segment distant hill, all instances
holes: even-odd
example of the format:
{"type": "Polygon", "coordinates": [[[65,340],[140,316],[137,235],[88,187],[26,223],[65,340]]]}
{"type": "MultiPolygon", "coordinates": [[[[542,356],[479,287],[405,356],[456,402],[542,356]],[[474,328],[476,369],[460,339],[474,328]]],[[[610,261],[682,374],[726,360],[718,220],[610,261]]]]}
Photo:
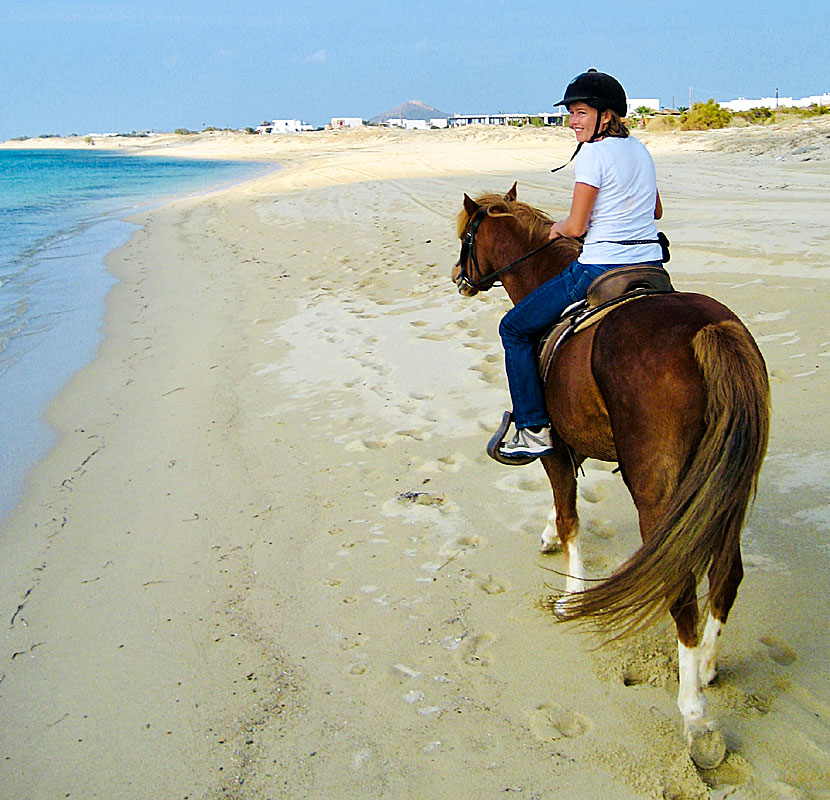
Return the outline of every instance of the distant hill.
{"type": "Polygon", "coordinates": [[[395,108],[374,117],[369,120],[370,124],[379,124],[393,118],[400,118],[418,120],[428,120],[436,118],[448,119],[451,115],[441,111],[429,105],[417,100],[412,100],[402,104],[395,108]]]}

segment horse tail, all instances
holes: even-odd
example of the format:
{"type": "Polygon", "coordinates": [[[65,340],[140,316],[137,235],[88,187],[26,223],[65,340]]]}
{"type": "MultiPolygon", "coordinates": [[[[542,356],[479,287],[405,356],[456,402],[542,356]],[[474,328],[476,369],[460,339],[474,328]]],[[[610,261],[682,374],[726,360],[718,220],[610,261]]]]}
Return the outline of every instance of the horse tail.
{"type": "Polygon", "coordinates": [[[622,636],[650,626],[680,599],[692,574],[697,585],[717,553],[728,559],[739,552],[740,531],[748,508],[755,496],[758,476],[767,447],[770,413],[769,386],[765,363],[749,332],[735,319],[708,324],[696,333],[691,344],[703,379],[706,399],[704,433],[663,514],[650,531],[640,549],[609,578],[557,604],[557,614],[564,619],[591,620],[602,630],[622,636]]]}

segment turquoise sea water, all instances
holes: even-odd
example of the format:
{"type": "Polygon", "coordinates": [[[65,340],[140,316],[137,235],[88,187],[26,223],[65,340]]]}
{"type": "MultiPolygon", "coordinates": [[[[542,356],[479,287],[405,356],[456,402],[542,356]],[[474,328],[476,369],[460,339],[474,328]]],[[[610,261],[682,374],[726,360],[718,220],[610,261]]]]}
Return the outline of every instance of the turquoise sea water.
{"type": "Polygon", "coordinates": [[[100,342],[105,297],[114,280],[103,265],[106,254],[126,243],[137,227],[124,221],[123,217],[167,198],[202,192],[222,185],[241,181],[265,170],[261,164],[138,157],[103,151],[0,150],[0,522],[18,500],[26,473],[51,447],[54,437],[41,418],[46,405],[76,372],[93,359],[100,342]]]}

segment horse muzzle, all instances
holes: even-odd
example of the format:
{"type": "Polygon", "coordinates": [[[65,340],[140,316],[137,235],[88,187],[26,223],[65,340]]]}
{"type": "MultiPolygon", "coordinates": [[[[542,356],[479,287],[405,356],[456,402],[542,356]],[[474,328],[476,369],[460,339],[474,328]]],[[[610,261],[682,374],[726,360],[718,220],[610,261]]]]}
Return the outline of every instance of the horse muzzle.
{"type": "Polygon", "coordinates": [[[453,281],[456,285],[460,294],[466,297],[471,297],[478,294],[478,289],[471,285],[462,267],[461,261],[457,261],[453,268],[451,275],[453,281]]]}

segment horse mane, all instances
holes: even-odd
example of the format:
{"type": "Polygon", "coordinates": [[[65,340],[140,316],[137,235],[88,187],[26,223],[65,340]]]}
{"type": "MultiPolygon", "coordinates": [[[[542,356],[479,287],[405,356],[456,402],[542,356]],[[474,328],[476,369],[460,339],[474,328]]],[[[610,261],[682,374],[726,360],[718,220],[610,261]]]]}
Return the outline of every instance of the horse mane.
{"type": "MultiPolygon", "coordinates": [[[[505,199],[504,195],[493,193],[487,193],[475,199],[475,203],[480,207],[485,208],[489,216],[513,216],[527,232],[528,237],[531,241],[542,234],[546,237],[550,228],[554,221],[542,211],[521,201],[505,199]]],[[[471,216],[463,207],[457,218],[457,232],[459,238],[463,237],[471,221],[471,216]]]]}

